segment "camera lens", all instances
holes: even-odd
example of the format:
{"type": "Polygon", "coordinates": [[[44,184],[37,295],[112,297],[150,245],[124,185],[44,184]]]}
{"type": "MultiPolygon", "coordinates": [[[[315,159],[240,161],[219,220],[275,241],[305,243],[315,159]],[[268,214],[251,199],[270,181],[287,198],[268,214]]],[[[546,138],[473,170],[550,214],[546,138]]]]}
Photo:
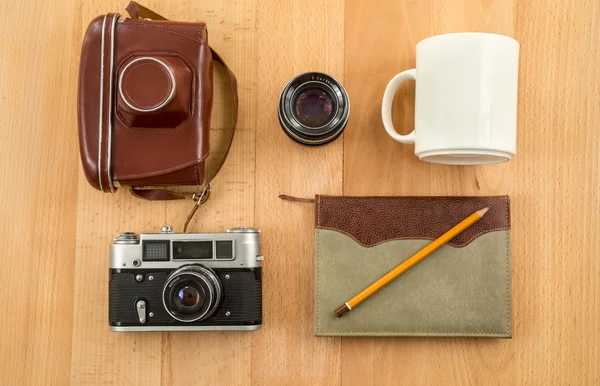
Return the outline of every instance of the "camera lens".
{"type": "Polygon", "coordinates": [[[193,282],[189,284],[180,285],[178,290],[174,291],[174,304],[176,309],[181,313],[190,315],[198,311],[204,303],[204,292],[200,287],[200,289],[195,286],[193,282]]]}
{"type": "Polygon", "coordinates": [[[195,265],[191,265],[182,267],[172,273],[168,278],[163,289],[163,304],[168,313],[175,319],[182,322],[191,322],[203,320],[211,316],[219,305],[222,295],[222,289],[221,284],[215,273],[211,270],[201,266],[195,265]]]}
{"type": "Polygon", "coordinates": [[[348,120],[350,103],[346,91],[340,83],[332,77],[326,74],[315,72],[298,75],[285,86],[281,94],[279,104],[279,118],[282,128],[287,135],[297,142],[307,145],[322,145],[335,139],[343,132],[348,120]]]}
{"type": "Polygon", "coordinates": [[[295,104],[295,113],[300,122],[305,125],[311,127],[317,127],[322,126],[330,120],[333,110],[333,100],[326,92],[317,88],[311,88],[301,93],[298,97],[295,104]]]}
{"type": "Polygon", "coordinates": [[[183,307],[190,307],[194,306],[198,304],[200,300],[200,295],[198,289],[191,286],[185,286],[181,288],[177,294],[177,299],[183,307]]]}

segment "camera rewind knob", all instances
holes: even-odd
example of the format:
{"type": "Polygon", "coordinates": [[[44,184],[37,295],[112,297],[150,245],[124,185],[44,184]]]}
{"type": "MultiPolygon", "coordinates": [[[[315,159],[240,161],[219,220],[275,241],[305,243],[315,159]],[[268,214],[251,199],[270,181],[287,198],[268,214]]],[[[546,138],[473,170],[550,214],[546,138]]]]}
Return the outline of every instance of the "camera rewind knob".
{"type": "Polygon", "coordinates": [[[117,244],[135,244],[139,243],[139,238],[137,234],[132,232],[125,232],[120,234],[114,239],[114,243],[117,244]]]}

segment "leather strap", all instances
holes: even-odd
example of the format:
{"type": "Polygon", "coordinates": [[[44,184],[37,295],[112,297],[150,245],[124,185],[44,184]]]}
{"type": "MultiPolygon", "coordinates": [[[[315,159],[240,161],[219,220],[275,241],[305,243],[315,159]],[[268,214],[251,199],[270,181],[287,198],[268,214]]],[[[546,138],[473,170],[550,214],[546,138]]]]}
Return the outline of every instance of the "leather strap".
{"type": "MultiPolygon", "coordinates": [[[[192,199],[196,202],[187,219],[184,228],[185,233],[189,224],[195,214],[199,206],[208,200],[210,196],[210,191],[211,183],[221,169],[225,162],[231,147],[233,140],[237,123],[238,105],[237,79],[231,70],[219,54],[210,47],[213,60],[221,65],[227,70],[230,81],[231,94],[234,106],[231,135],[228,139],[226,149],[222,156],[217,163],[215,168],[206,177],[205,184],[201,192],[192,194],[172,191],[164,189],[148,189],[131,187],[131,192],[136,197],[148,200],[165,200],[192,199]]],[[[167,20],[166,18],[143,6],[133,1],[125,8],[133,20],[140,18],[158,20],[167,20]]]]}
{"type": "Polygon", "coordinates": [[[136,19],[140,18],[156,20],[167,20],[166,18],[145,7],[137,2],[131,1],[126,8],[126,10],[132,19],[136,19]]]}
{"type": "Polygon", "coordinates": [[[131,187],[131,194],[137,198],[153,201],[165,201],[185,199],[191,199],[192,194],[188,193],[172,191],[164,189],[149,189],[137,188],[131,187]]]}
{"type": "Polygon", "coordinates": [[[303,198],[293,196],[285,195],[281,194],[283,195],[279,195],[279,198],[283,200],[288,201],[304,203],[309,203],[313,204],[315,203],[315,199],[303,198]]]}

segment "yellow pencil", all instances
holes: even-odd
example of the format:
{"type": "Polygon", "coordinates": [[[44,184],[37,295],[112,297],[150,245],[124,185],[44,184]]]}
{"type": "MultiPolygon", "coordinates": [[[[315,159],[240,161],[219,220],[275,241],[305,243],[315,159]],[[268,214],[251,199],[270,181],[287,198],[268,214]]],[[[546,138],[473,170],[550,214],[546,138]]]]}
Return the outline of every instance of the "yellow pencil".
{"type": "Polygon", "coordinates": [[[334,313],[339,318],[347,312],[353,309],[365,300],[403,273],[432,253],[469,227],[483,217],[489,209],[489,207],[476,211],[438,238],[426,246],[382,277],[366,288],[348,301],[334,313]]]}

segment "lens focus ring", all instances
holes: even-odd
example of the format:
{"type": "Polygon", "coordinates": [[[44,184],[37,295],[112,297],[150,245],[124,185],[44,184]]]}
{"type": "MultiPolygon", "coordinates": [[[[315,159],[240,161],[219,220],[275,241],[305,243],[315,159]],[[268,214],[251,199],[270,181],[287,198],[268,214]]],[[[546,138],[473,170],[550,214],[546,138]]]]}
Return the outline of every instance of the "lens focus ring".
{"type": "Polygon", "coordinates": [[[220,281],[216,275],[212,270],[196,265],[191,265],[182,267],[171,274],[165,283],[163,290],[163,304],[167,312],[175,319],[179,321],[188,323],[203,320],[211,316],[217,308],[220,303],[222,296],[222,289],[220,281]]]}
{"type": "Polygon", "coordinates": [[[335,139],[343,132],[348,120],[350,105],[346,91],[340,83],[332,77],[326,74],[314,72],[298,75],[284,87],[280,97],[278,113],[282,129],[295,141],[307,145],[322,145],[335,139]]]}

